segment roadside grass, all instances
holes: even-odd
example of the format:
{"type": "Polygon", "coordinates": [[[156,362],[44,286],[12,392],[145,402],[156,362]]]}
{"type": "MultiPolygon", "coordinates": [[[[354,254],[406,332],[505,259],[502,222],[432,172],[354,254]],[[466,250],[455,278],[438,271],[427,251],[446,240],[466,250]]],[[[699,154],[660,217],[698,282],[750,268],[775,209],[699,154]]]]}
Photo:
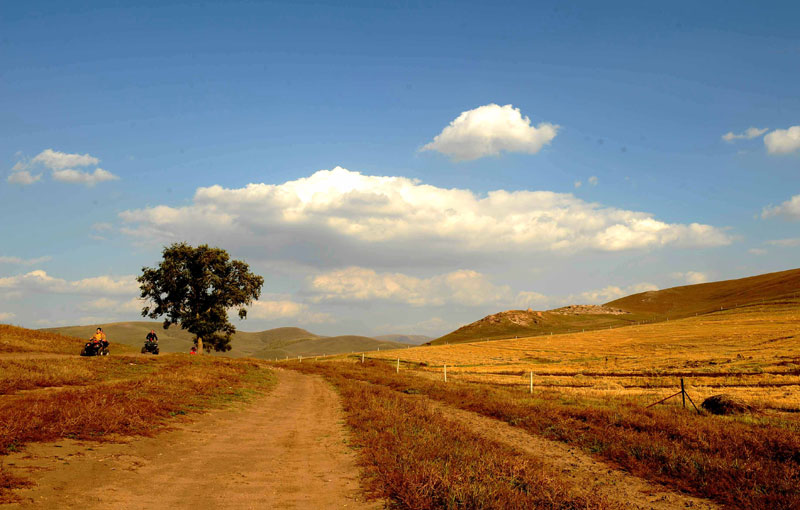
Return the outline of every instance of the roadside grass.
{"type": "Polygon", "coordinates": [[[62,354],[78,354],[82,348],[85,341],[77,338],[39,331],[31,330],[14,326],[0,324],[0,353],[23,352],[57,353],[62,354]]]}
{"type": "MultiPolygon", "coordinates": [[[[222,406],[228,403],[246,400],[269,389],[276,381],[274,374],[263,362],[177,354],[149,358],[120,356],[46,360],[0,360],[0,386],[4,391],[0,398],[0,456],[21,449],[28,443],[64,439],[112,440],[121,436],[148,436],[168,426],[174,417],[222,406]],[[18,391],[34,387],[46,387],[51,385],[62,386],[48,391],[18,391]]],[[[0,502],[12,500],[11,488],[20,486],[21,480],[6,471],[0,471],[0,502]]]]}
{"type": "MultiPolygon", "coordinates": [[[[0,354],[11,353],[38,353],[78,355],[88,340],[39,330],[32,330],[8,325],[0,324],[0,354]]],[[[113,354],[137,352],[135,348],[113,342],[111,337],[110,349],[113,354]]]]}
{"type": "Polygon", "coordinates": [[[697,496],[710,498],[730,508],[800,509],[800,429],[796,420],[752,419],[720,417],[669,408],[646,409],[626,399],[588,399],[555,391],[538,391],[532,396],[517,390],[487,385],[435,381],[406,373],[396,374],[394,368],[378,361],[363,364],[326,362],[282,366],[322,374],[332,380],[366,381],[399,392],[415,392],[456,407],[501,420],[535,434],[574,445],[642,477],[697,496]]]}
{"type": "Polygon", "coordinates": [[[155,358],[135,358],[111,356],[107,357],[83,358],[9,359],[0,359],[0,396],[27,390],[52,387],[75,386],[106,383],[112,381],[142,377],[164,367],[164,362],[160,362],[155,358]]]}
{"type": "MultiPolygon", "coordinates": [[[[341,394],[347,423],[353,431],[352,444],[358,449],[360,462],[367,473],[365,484],[369,493],[375,497],[389,499],[394,508],[427,510],[432,509],[611,509],[617,507],[601,497],[593,494],[577,495],[560,481],[557,473],[547,471],[533,459],[498,443],[483,438],[431,408],[419,399],[393,391],[388,388],[350,379],[331,369],[323,372],[341,394]]],[[[316,372],[310,364],[304,367],[303,371],[316,372]]]]}

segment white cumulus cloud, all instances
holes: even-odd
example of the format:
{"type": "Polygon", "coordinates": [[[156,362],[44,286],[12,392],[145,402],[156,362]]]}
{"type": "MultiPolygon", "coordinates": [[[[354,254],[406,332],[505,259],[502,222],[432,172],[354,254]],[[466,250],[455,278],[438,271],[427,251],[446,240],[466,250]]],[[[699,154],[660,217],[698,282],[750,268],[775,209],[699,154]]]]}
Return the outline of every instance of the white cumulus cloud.
{"type": "Polygon", "coordinates": [[[427,278],[420,278],[398,273],[380,273],[368,268],[350,267],[327,272],[313,277],[310,282],[313,290],[318,293],[315,300],[322,301],[342,300],[347,301],[387,300],[418,306],[440,306],[448,304],[456,304],[475,306],[490,304],[507,307],[526,307],[546,302],[546,296],[533,292],[513,292],[509,286],[493,284],[486,275],[470,270],[459,270],[427,278]]]}
{"type": "Polygon", "coordinates": [[[709,281],[709,277],[706,273],[695,271],[689,271],[685,272],[676,272],[672,274],[672,277],[683,282],[690,285],[697,284],[705,283],[709,281]]]}
{"type": "Polygon", "coordinates": [[[698,223],[683,224],[660,221],[648,213],[619,209],[586,202],[570,194],[541,191],[492,191],[482,197],[469,190],[441,188],[403,177],[371,176],[338,168],[319,171],[308,177],[280,184],[250,184],[244,188],[228,189],[218,186],[197,189],[193,204],[180,207],[161,206],[120,212],[121,219],[129,225],[123,232],[152,241],[191,240],[261,248],[262,252],[293,244],[299,246],[317,243],[329,253],[333,253],[339,244],[355,243],[399,249],[423,245],[426,253],[458,250],[475,253],[596,250],[613,251],[671,246],[715,246],[731,244],[732,238],[721,229],[698,223]]]}
{"type": "Polygon", "coordinates": [[[16,317],[16,314],[12,312],[0,312],[0,321],[9,321],[15,317],[16,317]]]}
{"type": "Polygon", "coordinates": [[[31,174],[28,170],[17,170],[19,171],[14,171],[8,176],[7,181],[8,183],[24,186],[30,185],[40,180],[42,175],[41,173],[35,175],[31,174]]]}
{"type": "Polygon", "coordinates": [[[777,129],[767,134],[764,138],[764,142],[769,154],[786,154],[794,152],[800,149],[800,126],[793,126],[787,129],[777,129]]]}
{"type": "Polygon", "coordinates": [[[138,294],[139,286],[134,276],[113,277],[104,275],[71,281],[50,276],[44,270],[35,270],[28,273],[0,278],[0,289],[28,292],[39,292],[71,294],[123,295],[138,294]]]}
{"type": "Polygon", "coordinates": [[[576,295],[571,295],[561,301],[565,304],[603,304],[627,296],[643,292],[659,290],[658,286],[647,282],[630,285],[625,287],[615,286],[608,286],[600,289],[588,290],[576,295]]]}
{"type": "Polygon", "coordinates": [[[100,160],[88,154],[74,154],[61,152],[50,149],[46,149],[30,160],[24,159],[17,162],[12,168],[11,173],[7,179],[10,184],[29,185],[41,180],[42,173],[33,175],[30,169],[43,168],[50,170],[53,179],[62,182],[83,184],[89,186],[102,182],[119,179],[119,177],[108,171],[98,167],[92,172],[84,170],[77,170],[80,168],[98,165],[100,160]]]}
{"type": "Polygon", "coordinates": [[[47,168],[54,170],[95,165],[99,164],[99,159],[88,154],[72,154],[55,151],[51,149],[46,149],[36,156],[29,162],[32,164],[41,164],[47,168]]]}
{"type": "Polygon", "coordinates": [[[97,184],[97,183],[119,179],[119,177],[107,171],[97,167],[92,173],[73,169],[55,170],[52,175],[55,180],[63,182],[84,184],[91,187],[97,184]]]}
{"type": "Polygon", "coordinates": [[[763,219],[774,217],[782,217],[788,220],[800,220],[800,195],[796,195],[788,200],[776,206],[768,206],[763,209],[761,215],[763,219]]]}
{"type": "Polygon", "coordinates": [[[248,318],[268,320],[289,319],[295,320],[302,323],[325,323],[334,322],[334,318],[330,314],[318,312],[313,312],[307,304],[294,301],[290,299],[278,297],[277,299],[261,299],[253,303],[248,309],[248,318]]]}
{"type": "Polygon", "coordinates": [[[749,140],[760,136],[764,134],[767,130],[767,128],[760,128],[750,127],[741,133],[737,133],[729,132],[722,136],[723,140],[730,143],[736,140],[741,139],[745,139],[749,140]]]}
{"type": "Polygon", "coordinates": [[[548,123],[543,123],[533,126],[529,117],[522,115],[519,109],[509,105],[489,104],[463,112],[437,135],[433,141],[423,146],[421,150],[433,150],[444,154],[456,161],[474,160],[482,157],[498,155],[502,152],[516,152],[534,154],[550,143],[557,134],[559,126],[548,123]]]}

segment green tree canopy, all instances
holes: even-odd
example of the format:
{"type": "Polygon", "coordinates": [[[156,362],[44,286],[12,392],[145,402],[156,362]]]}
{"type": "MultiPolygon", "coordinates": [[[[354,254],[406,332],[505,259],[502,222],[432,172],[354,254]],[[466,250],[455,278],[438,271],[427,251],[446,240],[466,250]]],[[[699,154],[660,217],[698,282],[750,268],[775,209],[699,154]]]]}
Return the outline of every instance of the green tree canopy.
{"type": "Polygon", "coordinates": [[[141,315],[155,319],[164,316],[164,330],[175,324],[195,335],[195,343],[201,338],[204,345],[213,347],[217,351],[227,351],[231,349],[230,340],[236,329],[228,319],[228,311],[237,307],[240,320],[246,318],[247,312],[245,307],[258,298],[264,281],[262,277],[250,272],[248,264],[238,260],[230,260],[229,254],[225,250],[204,245],[194,247],[186,243],[176,243],[163,249],[163,259],[157,268],[142,267],[142,275],[136,279],[140,283],[141,297],[149,301],[150,305],[143,308],[141,315]]]}

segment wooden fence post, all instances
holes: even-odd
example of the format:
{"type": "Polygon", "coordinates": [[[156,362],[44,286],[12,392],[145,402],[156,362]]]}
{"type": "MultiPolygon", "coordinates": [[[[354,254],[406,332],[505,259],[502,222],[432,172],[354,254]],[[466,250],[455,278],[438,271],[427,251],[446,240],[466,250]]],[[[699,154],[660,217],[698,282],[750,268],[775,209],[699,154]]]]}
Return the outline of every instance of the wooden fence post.
{"type": "Polygon", "coordinates": [[[534,393],[533,392],[533,373],[531,370],[530,375],[530,394],[534,393]]]}
{"type": "Polygon", "coordinates": [[[444,364],[444,381],[446,384],[447,380],[447,371],[446,364],[444,364]]]}
{"type": "Polygon", "coordinates": [[[684,379],[682,377],[680,381],[681,383],[681,392],[683,408],[685,409],[686,405],[685,406],[686,399],[686,395],[684,383],[684,379]]]}
{"type": "Polygon", "coordinates": [[[364,353],[362,353],[361,360],[362,365],[364,362],[364,353]]]}
{"type": "Polygon", "coordinates": [[[398,357],[397,362],[396,369],[396,373],[399,373],[400,364],[400,360],[398,357]]]}

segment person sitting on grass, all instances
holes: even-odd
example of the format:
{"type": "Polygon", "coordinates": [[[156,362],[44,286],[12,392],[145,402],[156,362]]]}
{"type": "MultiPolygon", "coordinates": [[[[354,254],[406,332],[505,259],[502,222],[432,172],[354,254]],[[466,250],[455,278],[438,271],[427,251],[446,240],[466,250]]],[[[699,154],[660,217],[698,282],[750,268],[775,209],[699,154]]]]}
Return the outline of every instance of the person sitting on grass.
{"type": "Polygon", "coordinates": [[[191,356],[192,355],[196,355],[197,353],[197,347],[193,345],[190,351],[191,356]]]}
{"type": "Polygon", "coordinates": [[[151,331],[147,334],[146,339],[146,341],[151,342],[158,343],[158,339],[157,335],[153,329],[151,329],[151,331]]]}

